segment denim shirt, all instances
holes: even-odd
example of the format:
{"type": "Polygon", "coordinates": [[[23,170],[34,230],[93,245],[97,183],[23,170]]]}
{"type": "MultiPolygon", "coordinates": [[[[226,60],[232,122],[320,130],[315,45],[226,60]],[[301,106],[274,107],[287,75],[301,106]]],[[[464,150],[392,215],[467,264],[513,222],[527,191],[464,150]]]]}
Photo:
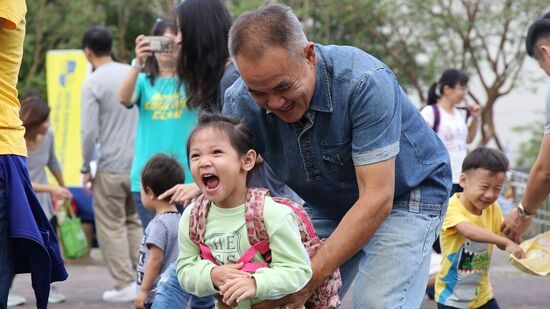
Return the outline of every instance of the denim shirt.
{"type": "Polygon", "coordinates": [[[255,143],[258,151],[276,174],[320,214],[329,219],[340,220],[359,198],[355,167],[380,162],[396,156],[394,207],[402,207],[415,212],[434,210],[439,213],[447,203],[451,182],[451,173],[448,154],[444,146],[432,129],[428,127],[418,111],[405,94],[390,69],[374,57],[356,48],[343,46],[325,46],[317,44],[315,48],[317,57],[315,91],[306,114],[299,122],[287,123],[255,103],[242,79],[237,80],[226,92],[224,114],[239,118],[250,126],[255,136],[255,143]]]}

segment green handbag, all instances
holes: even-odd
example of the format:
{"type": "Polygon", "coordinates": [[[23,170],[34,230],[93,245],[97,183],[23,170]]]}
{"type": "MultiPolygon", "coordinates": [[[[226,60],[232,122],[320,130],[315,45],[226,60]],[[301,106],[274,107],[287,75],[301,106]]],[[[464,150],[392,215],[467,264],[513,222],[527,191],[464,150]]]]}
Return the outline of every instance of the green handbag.
{"type": "Polygon", "coordinates": [[[81,226],[81,222],[80,218],[76,217],[74,212],[70,204],[70,200],[66,199],[65,201],[59,201],[57,205],[57,218],[61,241],[64,254],[64,257],[71,259],[75,259],[84,255],[88,249],[88,244],[84,233],[81,226]]]}

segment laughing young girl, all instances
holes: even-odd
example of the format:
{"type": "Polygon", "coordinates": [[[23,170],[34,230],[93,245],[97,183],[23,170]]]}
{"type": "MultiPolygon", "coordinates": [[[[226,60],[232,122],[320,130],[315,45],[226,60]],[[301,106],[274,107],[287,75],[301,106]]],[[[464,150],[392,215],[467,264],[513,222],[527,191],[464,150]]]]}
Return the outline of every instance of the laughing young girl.
{"type": "Polygon", "coordinates": [[[270,258],[256,252],[252,261],[239,262],[242,256],[247,254],[251,246],[245,213],[249,208],[248,204],[256,191],[247,187],[247,178],[256,161],[257,154],[253,147],[252,133],[244,124],[223,115],[202,115],[200,122],[189,137],[187,147],[191,172],[194,180],[204,194],[196,202],[187,207],[180,222],[179,233],[180,255],[178,259],[177,272],[178,278],[183,288],[192,293],[200,296],[217,294],[221,295],[219,299],[226,305],[248,308],[253,304],[265,299],[277,299],[300,290],[311,278],[312,273],[309,256],[301,241],[297,216],[291,209],[276,202],[269,196],[263,196],[263,217],[269,241],[270,258]],[[192,223],[202,216],[206,218],[204,224],[192,223]],[[204,247],[208,252],[210,259],[204,259],[204,247]],[[198,213],[192,209],[201,207],[198,213]]]}

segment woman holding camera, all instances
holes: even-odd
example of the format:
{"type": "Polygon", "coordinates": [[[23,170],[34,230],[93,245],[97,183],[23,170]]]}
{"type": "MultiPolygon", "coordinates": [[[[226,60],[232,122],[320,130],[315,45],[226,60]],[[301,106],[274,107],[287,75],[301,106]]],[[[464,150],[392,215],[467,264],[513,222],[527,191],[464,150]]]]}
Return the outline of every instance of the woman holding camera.
{"type": "MultiPolygon", "coordinates": [[[[136,39],[135,53],[136,57],[132,62],[132,68],[122,82],[118,93],[118,97],[121,103],[129,108],[136,106],[139,110],[139,117],[136,135],[134,157],[130,176],[132,195],[144,230],[156,213],[144,208],[140,198],[140,185],[139,174],[145,163],[156,153],[163,153],[177,158],[184,167],[188,166],[185,145],[186,138],[197,122],[197,110],[188,108],[185,90],[176,73],[176,66],[179,49],[179,45],[173,43],[177,32],[176,23],[171,20],[157,19],[150,36],[139,35],[136,39]]],[[[185,182],[193,181],[188,169],[185,168],[185,182]]]]}

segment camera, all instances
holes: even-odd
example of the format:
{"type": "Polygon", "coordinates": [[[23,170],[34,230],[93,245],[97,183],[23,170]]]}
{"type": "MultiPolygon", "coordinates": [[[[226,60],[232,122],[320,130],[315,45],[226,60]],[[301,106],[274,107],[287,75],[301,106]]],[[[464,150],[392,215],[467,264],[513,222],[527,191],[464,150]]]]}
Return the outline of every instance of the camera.
{"type": "Polygon", "coordinates": [[[144,39],[150,42],[150,47],[153,52],[166,53],[172,52],[173,44],[173,40],[170,38],[162,36],[145,36],[144,39]]]}

